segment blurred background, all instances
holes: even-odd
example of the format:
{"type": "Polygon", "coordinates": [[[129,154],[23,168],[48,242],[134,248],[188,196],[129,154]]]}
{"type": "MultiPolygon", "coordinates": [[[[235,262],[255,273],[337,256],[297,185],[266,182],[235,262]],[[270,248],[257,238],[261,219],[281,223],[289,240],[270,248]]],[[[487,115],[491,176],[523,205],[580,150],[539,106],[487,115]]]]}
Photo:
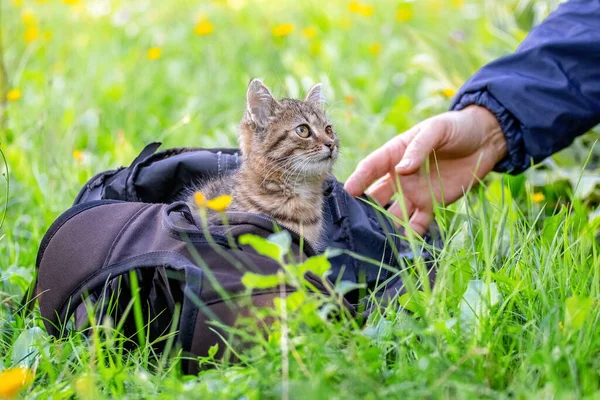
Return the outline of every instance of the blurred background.
{"type": "MultiPolygon", "coordinates": [[[[0,256],[11,261],[3,272],[6,283],[24,288],[30,277],[38,242],[49,224],[70,205],[80,186],[96,172],[129,164],[147,142],[162,141],[163,148],[183,146],[216,147],[236,146],[236,127],[243,113],[247,82],[261,76],[277,97],[301,97],[314,82],[323,82],[328,100],[327,107],[341,137],[342,154],[335,174],[343,181],[361,158],[397,133],[426,118],[446,110],[457,89],[484,63],[514,50],[533,25],[539,22],[559,4],[555,1],[503,0],[331,1],[261,1],[239,0],[192,1],[136,0],[1,0],[2,70],[3,113],[0,143],[9,167],[10,187],[2,181],[0,204],[9,204],[4,230],[9,237],[0,241],[0,256]]],[[[577,187],[577,196],[593,197],[599,180],[593,155],[579,186],[572,183],[578,180],[597,134],[592,133],[539,169],[528,172],[527,184],[537,188],[554,181],[559,189],[545,186],[537,199],[560,197],[557,191],[577,187]]]]}

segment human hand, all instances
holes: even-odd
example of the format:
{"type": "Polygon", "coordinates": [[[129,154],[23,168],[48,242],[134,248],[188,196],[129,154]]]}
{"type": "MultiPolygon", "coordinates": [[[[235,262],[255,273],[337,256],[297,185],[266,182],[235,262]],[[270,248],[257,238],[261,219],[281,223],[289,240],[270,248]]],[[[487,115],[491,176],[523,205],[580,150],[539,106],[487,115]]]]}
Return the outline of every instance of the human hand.
{"type": "Polygon", "coordinates": [[[345,188],[352,196],[358,196],[364,193],[383,205],[387,204],[395,193],[399,191],[395,182],[399,182],[404,201],[406,215],[399,202],[394,202],[387,210],[404,221],[408,221],[410,227],[420,234],[424,233],[432,220],[434,200],[443,204],[450,204],[460,198],[474,185],[492,170],[496,163],[506,156],[506,140],[496,117],[485,108],[473,105],[459,111],[450,111],[431,118],[420,123],[406,132],[393,138],[359,163],[356,169],[346,182],[345,188]],[[429,160],[429,172],[424,166],[429,160]]]}

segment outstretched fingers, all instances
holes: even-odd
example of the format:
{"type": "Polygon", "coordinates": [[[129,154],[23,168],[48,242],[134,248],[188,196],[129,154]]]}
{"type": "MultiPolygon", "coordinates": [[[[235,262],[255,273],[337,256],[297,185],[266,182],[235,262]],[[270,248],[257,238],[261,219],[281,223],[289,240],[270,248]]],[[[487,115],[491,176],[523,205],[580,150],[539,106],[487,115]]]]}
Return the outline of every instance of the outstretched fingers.
{"type": "Polygon", "coordinates": [[[380,178],[394,168],[394,167],[402,157],[406,148],[406,145],[413,135],[414,128],[405,133],[395,137],[369,155],[358,164],[356,169],[351,175],[345,183],[345,188],[352,196],[360,196],[376,179],[380,178]]]}
{"type": "Polygon", "coordinates": [[[380,204],[385,206],[390,200],[395,192],[395,187],[391,173],[387,173],[370,186],[365,192],[366,195],[372,198],[380,204]]]}
{"type": "MultiPolygon", "coordinates": [[[[415,207],[408,199],[404,199],[405,207],[403,207],[396,201],[386,210],[404,222],[408,221],[408,226],[420,235],[423,235],[428,229],[433,220],[433,212],[429,210],[423,210],[415,207]]],[[[398,227],[402,226],[400,224],[396,223],[394,223],[398,227]]]]}
{"type": "Polygon", "coordinates": [[[401,175],[409,175],[417,172],[422,165],[433,151],[442,145],[445,135],[445,127],[437,121],[433,122],[425,122],[409,140],[401,161],[395,168],[396,172],[401,175]]]}
{"type": "Polygon", "coordinates": [[[419,209],[416,209],[410,218],[409,225],[414,231],[420,235],[423,235],[427,230],[433,219],[433,212],[419,209]]]}

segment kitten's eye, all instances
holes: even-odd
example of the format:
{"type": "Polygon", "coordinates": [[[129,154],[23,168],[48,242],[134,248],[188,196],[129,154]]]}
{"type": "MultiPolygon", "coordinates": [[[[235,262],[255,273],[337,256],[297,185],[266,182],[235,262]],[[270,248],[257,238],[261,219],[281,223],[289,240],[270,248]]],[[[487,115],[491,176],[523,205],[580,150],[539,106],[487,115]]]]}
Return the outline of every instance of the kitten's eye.
{"type": "Polygon", "coordinates": [[[327,126],[325,129],[326,134],[331,137],[334,133],[333,128],[331,126],[327,126]]]}
{"type": "Polygon", "coordinates": [[[296,129],[295,128],[297,135],[303,138],[307,138],[309,137],[311,132],[310,131],[309,127],[306,125],[305,124],[297,126],[296,129]]]}

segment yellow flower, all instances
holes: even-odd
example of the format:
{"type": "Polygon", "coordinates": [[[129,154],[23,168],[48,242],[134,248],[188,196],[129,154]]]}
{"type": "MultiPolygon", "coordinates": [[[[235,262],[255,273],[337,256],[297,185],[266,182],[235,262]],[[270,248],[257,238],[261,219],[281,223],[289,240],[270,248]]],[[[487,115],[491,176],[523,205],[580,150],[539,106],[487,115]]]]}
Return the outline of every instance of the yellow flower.
{"type": "Polygon", "coordinates": [[[559,321],[558,325],[561,330],[564,329],[564,325],[563,325],[562,321],[559,321]]]}
{"type": "Polygon", "coordinates": [[[0,398],[13,398],[25,387],[29,385],[33,380],[33,373],[29,369],[22,367],[17,367],[2,371],[0,374],[0,398]]]}
{"type": "Polygon", "coordinates": [[[194,29],[194,33],[198,35],[208,35],[212,33],[213,33],[214,29],[213,24],[207,19],[203,19],[199,22],[198,22],[194,29]]]}
{"type": "Polygon", "coordinates": [[[214,211],[220,212],[224,212],[228,208],[232,201],[232,196],[228,195],[223,195],[213,199],[207,200],[203,193],[199,192],[194,192],[194,200],[196,204],[199,208],[208,208],[214,211]]]}
{"type": "Polygon", "coordinates": [[[207,199],[206,198],[203,193],[199,192],[195,192],[194,195],[194,200],[197,206],[201,208],[206,206],[207,199]]]}
{"type": "Polygon", "coordinates": [[[349,10],[351,13],[355,13],[365,17],[369,17],[373,14],[374,10],[373,6],[366,4],[361,3],[357,1],[351,1],[349,4],[349,10]]]}
{"type": "Polygon", "coordinates": [[[37,18],[33,12],[30,8],[25,8],[21,13],[21,18],[22,22],[26,25],[33,25],[37,24],[37,18]]]}
{"type": "Polygon", "coordinates": [[[446,98],[450,98],[454,97],[457,91],[453,88],[449,87],[448,88],[444,88],[441,92],[442,95],[446,98]]]}
{"type": "Polygon", "coordinates": [[[273,28],[272,33],[274,37],[283,37],[291,34],[294,30],[294,25],[290,23],[285,23],[287,24],[282,24],[277,26],[273,28]]]}
{"type": "Polygon", "coordinates": [[[451,0],[451,5],[456,8],[462,8],[462,7],[464,4],[464,0],[451,0]]]}
{"type": "Polygon", "coordinates": [[[14,0],[12,1],[13,7],[18,8],[22,7],[24,5],[24,1],[22,0],[14,0]]]}
{"type": "Polygon", "coordinates": [[[368,48],[369,53],[374,54],[372,55],[377,55],[381,52],[382,48],[381,44],[376,42],[371,44],[370,44],[368,48]]]}
{"type": "Polygon", "coordinates": [[[535,203],[540,203],[545,200],[545,197],[543,193],[539,192],[535,193],[533,193],[530,195],[530,199],[535,203]]]}
{"type": "Polygon", "coordinates": [[[12,89],[8,91],[6,95],[6,99],[9,101],[14,101],[18,100],[21,96],[21,91],[18,89],[12,89]]]}
{"type": "Polygon", "coordinates": [[[85,156],[83,152],[79,150],[74,150],[73,153],[73,157],[76,161],[80,163],[83,162],[85,156]]]}
{"type": "Polygon", "coordinates": [[[39,28],[36,26],[31,26],[27,28],[26,29],[24,35],[24,39],[26,43],[30,43],[38,39],[39,33],[39,28]]]}
{"type": "Polygon", "coordinates": [[[348,104],[353,104],[355,102],[355,98],[353,96],[347,95],[345,97],[345,102],[348,104]]]}
{"type": "Polygon", "coordinates": [[[75,5],[79,3],[81,1],[79,0],[62,0],[63,3],[69,5],[75,5]]]}
{"type": "Polygon", "coordinates": [[[317,34],[317,30],[315,27],[311,26],[303,29],[302,33],[305,38],[310,39],[314,38],[317,34]]]}
{"type": "Polygon", "coordinates": [[[397,12],[396,19],[400,22],[405,22],[410,21],[413,17],[413,10],[411,5],[409,4],[404,4],[399,7],[397,12]]]}
{"type": "Polygon", "coordinates": [[[150,60],[155,60],[160,58],[161,56],[161,49],[158,47],[151,47],[147,52],[147,58],[150,60]]]}

